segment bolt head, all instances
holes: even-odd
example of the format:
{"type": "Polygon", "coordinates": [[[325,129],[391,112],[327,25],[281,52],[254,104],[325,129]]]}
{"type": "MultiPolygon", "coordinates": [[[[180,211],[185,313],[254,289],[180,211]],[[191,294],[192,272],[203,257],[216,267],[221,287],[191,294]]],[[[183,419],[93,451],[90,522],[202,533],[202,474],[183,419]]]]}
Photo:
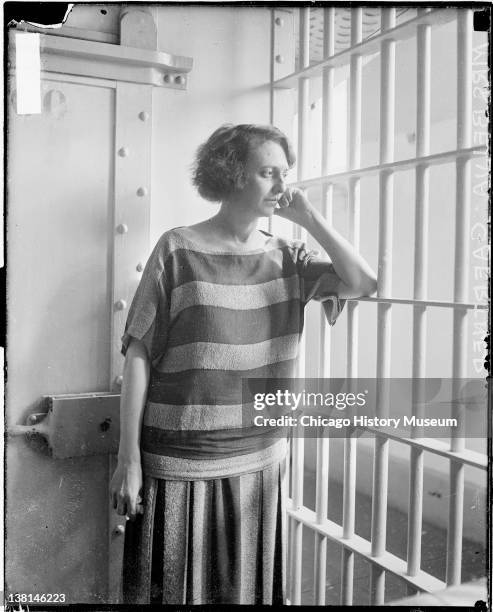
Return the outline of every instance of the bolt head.
{"type": "Polygon", "coordinates": [[[170,81],[170,75],[166,73],[167,74],[164,74],[163,78],[164,82],[169,83],[170,81]]]}
{"type": "Polygon", "coordinates": [[[120,375],[115,378],[115,383],[117,386],[121,386],[123,381],[123,376],[120,375]]]}
{"type": "Polygon", "coordinates": [[[127,304],[125,300],[121,299],[115,303],[115,308],[120,311],[125,309],[127,306],[127,304]]]}
{"type": "Polygon", "coordinates": [[[119,224],[116,229],[119,234],[124,234],[128,232],[128,226],[125,224],[119,224]]]}
{"type": "Polygon", "coordinates": [[[140,262],[139,262],[136,267],[136,269],[138,272],[142,272],[144,268],[143,264],[140,262]]]}
{"type": "Polygon", "coordinates": [[[281,26],[285,25],[284,24],[284,20],[280,17],[277,17],[275,20],[276,25],[281,26]]]}
{"type": "Polygon", "coordinates": [[[121,147],[118,152],[118,155],[121,157],[128,157],[130,152],[128,147],[121,147]]]}
{"type": "Polygon", "coordinates": [[[284,63],[284,58],[283,56],[279,54],[280,55],[276,55],[275,60],[276,58],[276,62],[282,64],[280,63],[284,63]]]}
{"type": "Polygon", "coordinates": [[[150,115],[147,111],[143,111],[138,114],[139,119],[144,122],[148,120],[150,116],[150,115]]]}
{"type": "Polygon", "coordinates": [[[183,76],[181,75],[177,75],[174,80],[175,84],[182,85],[184,84],[185,80],[183,76]]]}
{"type": "Polygon", "coordinates": [[[148,193],[148,189],[145,187],[139,187],[136,192],[139,197],[143,197],[147,195],[148,193]]]}

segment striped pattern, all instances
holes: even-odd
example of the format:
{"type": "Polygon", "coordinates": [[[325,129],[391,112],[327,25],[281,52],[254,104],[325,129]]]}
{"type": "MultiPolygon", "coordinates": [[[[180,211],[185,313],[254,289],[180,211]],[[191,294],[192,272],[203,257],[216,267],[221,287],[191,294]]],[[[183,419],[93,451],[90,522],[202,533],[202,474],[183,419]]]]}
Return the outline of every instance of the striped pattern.
{"type": "Polygon", "coordinates": [[[215,405],[242,404],[242,378],[268,378],[275,379],[291,377],[296,361],[292,359],[271,364],[258,368],[247,370],[188,370],[180,372],[163,374],[153,369],[148,395],[149,401],[166,404],[183,405],[215,405]]]}
{"type": "Polygon", "coordinates": [[[307,252],[300,241],[288,241],[267,235],[264,248],[242,254],[218,251],[194,243],[184,227],[164,233],[151,254],[130,309],[124,334],[122,352],[126,352],[131,336],[143,340],[152,359],[151,377],[142,430],[143,468],[148,475],[161,479],[177,473],[177,463],[191,461],[193,469],[187,466],[187,473],[215,475],[213,464],[222,476],[236,474],[245,468],[244,458],[248,456],[250,465],[262,470],[280,454],[268,447],[278,447],[279,438],[260,428],[248,430],[242,427],[242,378],[288,378],[292,376],[303,326],[303,309],[309,298],[323,301],[330,324],[334,323],[344,303],[335,296],[339,280],[330,263],[307,252]]]}
{"type": "Polygon", "coordinates": [[[142,461],[146,473],[153,472],[155,478],[170,480],[207,480],[230,477],[233,463],[235,475],[259,471],[276,463],[283,461],[287,453],[287,441],[283,439],[276,439],[272,445],[255,452],[243,454],[234,458],[226,457],[203,458],[201,459],[166,455],[159,455],[142,451],[142,461]]]}
{"type": "Polygon", "coordinates": [[[208,405],[195,405],[195,404],[180,406],[170,404],[149,402],[144,415],[144,425],[150,427],[173,430],[214,430],[222,427],[233,428],[242,426],[242,412],[244,408],[244,404],[208,405]]]}
{"type": "Polygon", "coordinates": [[[126,605],[146,604],[191,605],[198,604],[254,604],[275,605],[284,603],[286,566],[286,520],[284,511],[287,494],[286,462],[280,462],[263,470],[227,478],[211,480],[179,481],[156,479],[145,475],[143,497],[144,514],[126,525],[123,564],[123,600],[126,605]]]}
{"type": "Polygon", "coordinates": [[[193,281],[180,286],[173,290],[171,297],[170,313],[172,321],[184,309],[197,305],[224,308],[239,311],[259,309],[269,305],[287,301],[292,298],[299,298],[300,284],[298,275],[294,275],[287,278],[276,279],[259,284],[237,285],[203,282],[205,281],[193,281]]]}
{"type": "Polygon", "coordinates": [[[262,366],[281,361],[286,357],[292,359],[296,357],[299,334],[290,334],[261,342],[248,344],[237,344],[214,342],[196,342],[174,347],[168,349],[159,369],[163,373],[184,371],[189,369],[240,370],[248,369],[252,364],[256,363],[262,366]]]}

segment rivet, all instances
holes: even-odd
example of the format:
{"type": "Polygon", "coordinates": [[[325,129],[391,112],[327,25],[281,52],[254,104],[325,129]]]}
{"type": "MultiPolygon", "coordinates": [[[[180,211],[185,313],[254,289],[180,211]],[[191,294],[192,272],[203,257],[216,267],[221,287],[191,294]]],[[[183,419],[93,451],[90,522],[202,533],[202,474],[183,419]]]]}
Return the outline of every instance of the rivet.
{"type": "Polygon", "coordinates": [[[285,25],[284,24],[284,20],[282,18],[278,17],[275,20],[276,25],[281,26],[285,25]]]}
{"type": "Polygon", "coordinates": [[[147,195],[148,193],[148,192],[147,188],[143,187],[139,187],[136,192],[138,196],[143,197],[147,195]]]}
{"type": "Polygon", "coordinates": [[[183,76],[181,75],[177,75],[174,80],[175,84],[181,85],[184,84],[185,80],[183,76]]]}
{"type": "Polygon", "coordinates": [[[142,272],[144,268],[142,263],[140,262],[139,262],[136,267],[136,269],[138,272],[142,272]]]}
{"type": "Polygon", "coordinates": [[[124,534],[125,530],[125,526],[120,524],[115,527],[114,532],[115,535],[120,535],[124,534]]]}
{"type": "Polygon", "coordinates": [[[144,122],[148,120],[150,116],[150,114],[146,111],[141,111],[138,115],[139,119],[144,122]]]}
{"type": "Polygon", "coordinates": [[[123,147],[119,149],[118,154],[121,157],[126,157],[129,155],[129,151],[130,152],[128,147],[123,147]]]}
{"type": "Polygon", "coordinates": [[[168,83],[170,80],[170,75],[168,74],[164,74],[163,78],[164,82],[168,83]]]}
{"type": "Polygon", "coordinates": [[[277,63],[284,63],[284,57],[281,55],[276,55],[276,57],[275,58],[277,63]]]}
{"type": "Polygon", "coordinates": [[[115,306],[116,310],[124,310],[127,306],[127,304],[125,300],[121,299],[115,303],[115,306]]]}
{"type": "Polygon", "coordinates": [[[128,226],[125,224],[119,224],[116,229],[119,234],[124,234],[128,232],[128,226]]]}
{"type": "Polygon", "coordinates": [[[117,386],[121,386],[123,381],[123,376],[120,375],[115,378],[115,383],[117,386]]]}

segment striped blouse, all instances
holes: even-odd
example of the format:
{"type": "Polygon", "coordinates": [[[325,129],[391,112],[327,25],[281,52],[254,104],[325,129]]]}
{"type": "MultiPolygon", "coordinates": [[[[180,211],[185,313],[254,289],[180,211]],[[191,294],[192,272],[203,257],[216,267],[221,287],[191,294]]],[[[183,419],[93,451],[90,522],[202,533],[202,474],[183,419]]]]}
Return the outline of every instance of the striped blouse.
{"type": "Polygon", "coordinates": [[[304,318],[304,306],[311,299],[322,301],[330,325],[334,324],[345,303],[335,295],[339,279],[331,263],[306,250],[302,242],[273,237],[269,234],[264,248],[242,253],[220,251],[199,246],[187,236],[185,228],[175,228],[163,234],[150,256],[130,308],[122,341],[122,354],[126,353],[131,337],[143,340],[150,356],[151,372],[141,434],[141,453],[144,473],[154,477],[178,480],[220,478],[263,469],[282,458],[286,451],[286,437],[253,435],[242,426],[242,378],[289,378],[293,375],[304,318]]]}

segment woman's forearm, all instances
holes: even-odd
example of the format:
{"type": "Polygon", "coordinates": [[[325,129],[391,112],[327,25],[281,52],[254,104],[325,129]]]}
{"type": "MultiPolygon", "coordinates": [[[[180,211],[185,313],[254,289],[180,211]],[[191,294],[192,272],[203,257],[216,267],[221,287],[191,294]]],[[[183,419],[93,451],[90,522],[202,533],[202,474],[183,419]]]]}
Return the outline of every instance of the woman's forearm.
{"type": "Polygon", "coordinates": [[[365,260],[361,257],[350,243],[332,227],[328,224],[322,215],[313,208],[303,224],[306,229],[328,254],[337,274],[347,288],[343,297],[357,297],[363,295],[371,295],[376,291],[377,283],[375,274],[365,260]]]}
{"type": "Polygon", "coordinates": [[[143,414],[148,390],[150,366],[147,351],[143,343],[137,339],[132,339],[126,353],[123,378],[120,407],[120,441],[118,457],[119,462],[125,463],[140,462],[140,439],[143,414]]]}

